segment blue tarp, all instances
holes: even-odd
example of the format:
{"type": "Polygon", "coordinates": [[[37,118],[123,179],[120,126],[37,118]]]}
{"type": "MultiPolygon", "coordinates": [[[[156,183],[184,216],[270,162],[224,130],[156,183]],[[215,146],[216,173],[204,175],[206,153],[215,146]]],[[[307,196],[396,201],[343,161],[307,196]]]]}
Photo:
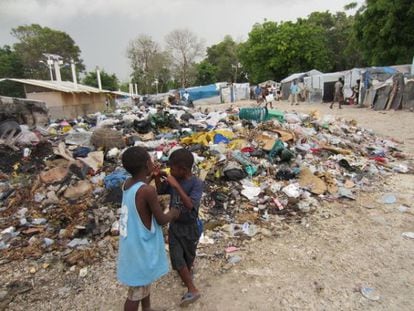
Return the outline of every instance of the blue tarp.
{"type": "Polygon", "coordinates": [[[364,87],[367,89],[370,87],[372,79],[375,79],[380,81],[384,81],[388,79],[398,72],[397,70],[390,67],[369,67],[371,68],[366,68],[364,73],[363,74],[364,87]]]}
{"type": "Polygon", "coordinates": [[[219,96],[219,91],[216,86],[215,84],[210,84],[212,85],[209,85],[197,87],[185,89],[180,89],[180,96],[181,98],[186,90],[189,94],[189,99],[190,99],[194,101],[201,99],[208,98],[216,96],[219,96]]]}

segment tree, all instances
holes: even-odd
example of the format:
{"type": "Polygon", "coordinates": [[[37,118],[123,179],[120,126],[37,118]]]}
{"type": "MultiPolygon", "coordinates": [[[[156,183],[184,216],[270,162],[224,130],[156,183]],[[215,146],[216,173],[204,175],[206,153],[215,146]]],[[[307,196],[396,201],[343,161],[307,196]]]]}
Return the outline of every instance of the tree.
{"type": "Polygon", "coordinates": [[[203,60],[203,61],[196,65],[197,73],[196,84],[198,85],[202,85],[211,84],[217,82],[217,72],[218,70],[216,66],[211,64],[208,60],[203,60]]]}
{"type": "Polygon", "coordinates": [[[411,63],[414,52],[414,32],[412,27],[414,18],[414,2],[411,0],[396,0],[392,1],[386,0],[366,0],[365,5],[358,10],[355,17],[355,27],[356,37],[362,50],[364,59],[368,65],[377,66],[411,63]]]}
{"type": "Polygon", "coordinates": [[[216,77],[218,81],[232,81],[236,82],[241,80],[240,74],[243,74],[239,64],[238,50],[239,46],[232,38],[231,36],[225,36],[223,41],[217,44],[207,48],[207,61],[211,64],[217,68],[216,77]]]}
{"type": "Polygon", "coordinates": [[[261,82],[270,79],[281,79],[292,73],[306,71],[315,68],[323,71],[329,69],[331,66],[326,37],[322,28],[318,26],[313,26],[308,23],[299,22],[295,23],[291,22],[278,23],[270,21],[266,21],[262,24],[256,24],[251,31],[246,42],[241,45],[239,58],[242,64],[249,76],[249,80],[254,83],[261,82]]]}
{"type": "Polygon", "coordinates": [[[187,87],[195,78],[196,71],[194,67],[195,62],[198,57],[202,56],[204,49],[204,45],[203,41],[199,40],[196,35],[187,29],[178,29],[172,31],[166,36],[165,40],[172,57],[176,72],[182,87],[187,87]]]}
{"type": "MultiPolygon", "coordinates": [[[[335,15],[327,11],[325,12],[314,12],[309,15],[307,19],[299,19],[298,22],[306,23],[322,28],[325,37],[327,41],[327,47],[329,54],[331,67],[327,69],[332,72],[345,70],[354,67],[360,66],[363,64],[362,60],[362,56],[358,45],[354,39],[353,32],[354,16],[348,16],[343,12],[337,12],[335,15]]],[[[352,8],[354,4],[350,2],[346,7],[352,8]]]]}
{"type": "Polygon", "coordinates": [[[22,60],[24,67],[26,77],[36,79],[50,79],[47,65],[40,62],[46,60],[43,53],[55,54],[60,55],[63,59],[65,65],[61,70],[61,75],[63,80],[72,80],[71,75],[71,70],[69,65],[72,59],[76,64],[78,72],[82,72],[85,68],[80,57],[80,48],[76,45],[74,41],[67,33],[38,25],[38,24],[19,26],[11,30],[11,34],[20,42],[14,43],[14,49],[22,60]]]}
{"type": "Polygon", "coordinates": [[[127,55],[130,60],[131,66],[133,70],[132,77],[132,82],[138,84],[139,91],[142,93],[150,93],[155,91],[155,80],[157,80],[159,91],[166,91],[168,87],[171,75],[170,70],[171,61],[168,53],[161,51],[159,46],[150,36],[144,35],[140,35],[129,43],[127,50],[127,55]]]}
{"type": "MultiPolygon", "coordinates": [[[[102,87],[103,89],[112,91],[116,91],[119,89],[119,85],[118,80],[115,74],[111,74],[107,73],[103,70],[100,70],[100,75],[102,87]]],[[[94,87],[98,87],[97,72],[95,71],[91,71],[86,74],[86,75],[83,80],[83,84],[91,86],[94,87]]]]}
{"type": "MultiPolygon", "coordinates": [[[[11,49],[10,46],[5,45],[4,47],[0,48],[0,78],[24,78],[24,73],[22,61],[19,57],[16,52],[11,49]]],[[[0,82],[0,95],[8,96],[13,97],[24,97],[24,93],[23,86],[19,84],[9,81],[0,82]]]]}

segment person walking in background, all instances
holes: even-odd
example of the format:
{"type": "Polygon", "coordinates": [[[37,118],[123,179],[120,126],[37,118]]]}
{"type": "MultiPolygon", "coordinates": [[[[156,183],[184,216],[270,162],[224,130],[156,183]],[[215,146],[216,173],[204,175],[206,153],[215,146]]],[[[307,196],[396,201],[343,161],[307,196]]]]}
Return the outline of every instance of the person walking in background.
{"type": "Polygon", "coordinates": [[[332,109],[334,104],[335,104],[337,101],[339,105],[339,109],[342,109],[342,105],[344,101],[343,84],[343,79],[341,78],[339,78],[337,82],[336,81],[334,89],[335,87],[334,99],[330,106],[330,109],[332,109]]]}
{"type": "Polygon", "coordinates": [[[255,95],[257,103],[259,103],[261,94],[262,93],[262,89],[261,89],[260,85],[257,85],[255,89],[255,95]]]}
{"type": "Polygon", "coordinates": [[[294,80],[291,85],[290,88],[290,99],[291,105],[299,105],[298,100],[299,88],[296,82],[296,80],[294,80]]]}
{"type": "Polygon", "coordinates": [[[189,101],[190,95],[186,89],[183,95],[183,99],[186,101],[189,101]]]}

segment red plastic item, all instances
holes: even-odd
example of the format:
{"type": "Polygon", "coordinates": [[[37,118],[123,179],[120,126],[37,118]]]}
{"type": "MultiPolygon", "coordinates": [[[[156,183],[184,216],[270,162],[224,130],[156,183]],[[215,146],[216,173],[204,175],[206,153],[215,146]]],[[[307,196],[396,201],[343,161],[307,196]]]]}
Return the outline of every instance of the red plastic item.
{"type": "Polygon", "coordinates": [[[387,159],[383,157],[374,157],[370,159],[374,160],[379,163],[387,163],[387,159]]]}
{"type": "Polygon", "coordinates": [[[250,147],[245,147],[241,149],[241,152],[245,153],[249,153],[254,152],[254,148],[250,147]]]}

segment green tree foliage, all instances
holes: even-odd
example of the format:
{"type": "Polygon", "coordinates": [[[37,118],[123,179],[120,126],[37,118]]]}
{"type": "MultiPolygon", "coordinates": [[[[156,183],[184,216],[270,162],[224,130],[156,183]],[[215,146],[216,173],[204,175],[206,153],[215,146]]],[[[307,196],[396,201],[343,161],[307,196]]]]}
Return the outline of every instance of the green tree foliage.
{"type": "Polygon", "coordinates": [[[366,0],[365,5],[360,8],[355,17],[355,25],[356,37],[362,49],[364,59],[368,65],[387,65],[411,63],[414,52],[414,32],[413,28],[414,14],[414,1],[410,0],[366,0]]]}
{"type": "MultiPolygon", "coordinates": [[[[12,50],[9,46],[5,45],[4,47],[0,48],[0,78],[24,78],[24,73],[22,61],[19,57],[16,52],[12,50]]],[[[19,84],[9,81],[0,82],[0,95],[8,96],[13,97],[24,97],[24,93],[23,86],[19,84]]]]}
{"type": "MultiPolygon", "coordinates": [[[[112,91],[116,91],[119,89],[119,85],[118,80],[115,74],[111,74],[107,73],[104,70],[100,70],[100,74],[102,87],[103,89],[112,91]]],[[[87,85],[98,88],[97,72],[95,71],[91,71],[86,74],[86,75],[83,80],[83,84],[87,85]]]]}
{"type": "Polygon", "coordinates": [[[235,80],[235,74],[239,75],[242,71],[237,67],[239,63],[238,53],[238,49],[239,45],[233,40],[231,36],[225,36],[224,40],[217,44],[207,48],[207,61],[211,64],[217,68],[216,77],[218,81],[226,81],[230,82],[236,80],[240,80],[237,76],[235,80]]]}
{"type": "Polygon", "coordinates": [[[129,82],[122,82],[119,84],[119,88],[121,91],[129,93],[129,82]]]}
{"type": "Polygon", "coordinates": [[[309,15],[307,19],[300,20],[297,22],[308,23],[313,27],[314,26],[322,28],[327,44],[326,48],[329,54],[331,67],[327,69],[332,72],[340,71],[355,67],[362,66],[362,57],[359,46],[353,35],[354,16],[348,16],[343,12],[337,12],[335,15],[327,11],[325,12],[314,12],[309,15]]]}
{"type": "Polygon", "coordinates": [[[216,66],[211,64],[208,60],[203,60],[203,61],[196,65],[197,73],[196,85],[203,85],[210,84],[214,83],[218,81],[217,76],[217,72],[218,70],[216,66]]]}
{"type": "Polygon", "coordinates": [[[34,79],[50,79],[48,67],[45,64],[46,59],[42,53],[56,54],[62,56],[64,65],[61,69],[62,80],[72,80],[71,75],[70,63],[73,58],[78,72],[82,72],[85,68],[82,60],[80,56],[81,51],[74,41],[67,33],[38,25],[39,24],[23,25],[11,30],[11,34],[19,41],[14,44],[14,49],[22,60],[24,67],[26,77],[34,79]]]}
{"type": "Polygon", "coordinates": [[[264,23],[254,25],[250,33],[246,42],[241,45],[239,56],[242,64],[249,76],[249,80],[254,83],[261,82],[270,79],[281,79],[292,73],[297,72],[306,71],[315,68],[324,71],[332,67],[330,54],[327,48],[328,42],[323,28],[309,23],[300,22],[294,23],[290,22],[278,23],[270,21],[265,21],[264,23]]]}

